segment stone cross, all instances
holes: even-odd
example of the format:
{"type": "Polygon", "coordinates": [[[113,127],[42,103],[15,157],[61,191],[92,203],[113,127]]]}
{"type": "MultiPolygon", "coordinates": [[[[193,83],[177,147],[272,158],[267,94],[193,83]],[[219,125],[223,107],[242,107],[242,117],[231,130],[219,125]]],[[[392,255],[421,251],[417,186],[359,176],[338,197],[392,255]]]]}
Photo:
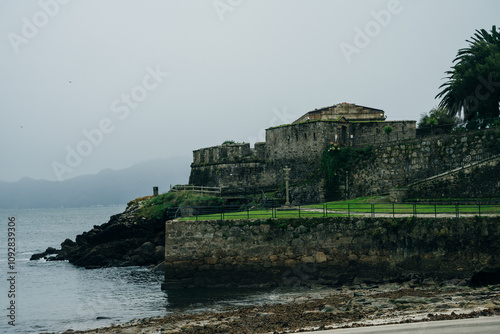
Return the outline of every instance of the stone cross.
{"type": "Polygon", "coordinates": [[[283,171],[285,172],[285,176],[286,192],[286,201],[285,205],[290,205],[289,194],[289,181],[290,179],[289,174],[291,170],[292,169],[287,166],[286,165],[284,169],[283,167],[283,171]]]}

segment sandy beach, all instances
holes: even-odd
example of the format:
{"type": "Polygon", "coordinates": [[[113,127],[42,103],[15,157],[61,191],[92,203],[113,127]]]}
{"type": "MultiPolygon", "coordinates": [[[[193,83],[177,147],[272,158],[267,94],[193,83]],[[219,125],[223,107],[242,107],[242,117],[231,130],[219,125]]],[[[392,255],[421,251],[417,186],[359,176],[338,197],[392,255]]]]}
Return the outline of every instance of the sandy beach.
{"type": "Polygon", "coordinates": [[[367,326],[398,323],[447,320],[500,315],[500,285],[491,285],[486,287],[474,288],[466,286],[461,282],[449,282],[438,285],[432,281],[424,281],[422,285],[411,282],[400,284],[365,285],[337,288],[314,288],[305,292],[287,293],[279,296],[275,303],[255,306],[234,307],[211,311],[195,312],[179,311],[164,317],[140,319],[127,323],[108,327],[84,331],[75,331],[69,330],[64,333],[248,333],[292,333],[306,331],[367,326]]]}

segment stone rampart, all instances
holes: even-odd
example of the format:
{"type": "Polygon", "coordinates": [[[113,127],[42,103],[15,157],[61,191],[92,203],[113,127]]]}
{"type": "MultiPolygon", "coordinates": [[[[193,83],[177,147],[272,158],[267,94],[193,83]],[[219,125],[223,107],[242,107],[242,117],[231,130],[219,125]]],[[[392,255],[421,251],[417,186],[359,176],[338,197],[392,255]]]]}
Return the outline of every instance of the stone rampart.
{"type": "Polygon", "coordinates": [[[428,198],[475,198],[492,199],[500,197],[500,156],[495,158],[488,159],[479,163],[472,163],[463,167],[409,185],[404,197],[411,199],[428,198]]]}
{"type": "Polygon", "coordinates": [[[416,130],[415,121],[387,121],[383,122],[376,122],[374,127],[373,122],[355,122],[353,128],[353,137],[349,139],[350,146],[368,146],[366,145],[384,144],[388,142],[393,142],[411,139],[415,139],[416,135],[416,130]],[[386,133],[385,129],[388,125],[392,129],[390,133],[386,133]]]}
{"type": "Polygon", "coordinates": [[[191,166],[191,173],[189,181],[190,184],[207,186],[222,187],[266,187],[275,185],[275,173],[269,170],[269,165],[259,162],[229,162],[227,163],[191,166]]]}
{"type": "MultiPolygon", "coordinates": [[[[374,194],[387,193],[393,186],[404,186],[426,178],[458,168],[473,162],[482,160],[500,153],[500,130],[496,129],[471,132],[453,135],[444,135],[401,142],[396,144],[375,146],[371,157],[368,161],[360,162],[351,172],[349,176],[349,197],[352,198],[374,194]]],[[[497,194],[500,188],[496,187],[497,194]]]]}
{"type": "Polygon", "coordinates": [[[241,286],[307,285],[317,284],[334,285],[357,283],[372,283],[430,278],[437,280],[457,279],[468,279],[476,272],[500,269],[499,251],[500,223],[498,218],[411,219],[330,218],[309,219],[217,221],[167,221],[165,231],[165,276],[164,289],[171,289],[191,287],[241,286]]]}
{"type": "Polygon", "coordinates": [[[193,165],[202,165],[223,163],[232,162],[239,162],[245,159],[252,159],[256,158],[254,152],[250,147],[250,144],[246,143],[240,143],[238,144],[228,144],[205,148],[197,150],[193,152],[193,165]]]}
{"type": "MultiPolygon", "coordinates": [[[[371,158],[359,162],[349,172],[339,176],[341,179],[339,193],[346,194],[341,198],[349,198],[388,193],[394,186],[406,186],[417,181],[452,170],[475,161],[479,161],[496,154],[500,153],[500,130],[495,129],[407,140],[404,134],[413,137],[415,129],[412,122],[398,121],[393,123],[403,140],[384,145],[376,138],[387,139],[394,133],[388,135],[373,125],[364,128],[364,123],[358,123],[358,128],[350,128],[347,122],[344,127],[340,122],[316,121],[289,125],[268,129],[266,135],[266,143],[257,143],[253,149],[247,144],[237,144],[218,146],[195,151],[189,183],[195,185],[233,187],[278,188],[284,184],[284,174],[283,169],[286,165],[291,168],[290,181],[293,191],[292,201],[296,203],[306,203],[319,202],[324,199],[325,190],[322,186],[321,159],[323,152],[333,143],[343,137],[349,138],[352,131],[357,131],[353,138],[364,138],[363,142],[374,140],[371,158]]],[[[500,187],[496,186],[493,190],[498,195],[500,187]]],[[[379,122],[386,126],[388,122],[379,122]]],[[[438,193],[433,197],[441,197],[438,193]]]]}

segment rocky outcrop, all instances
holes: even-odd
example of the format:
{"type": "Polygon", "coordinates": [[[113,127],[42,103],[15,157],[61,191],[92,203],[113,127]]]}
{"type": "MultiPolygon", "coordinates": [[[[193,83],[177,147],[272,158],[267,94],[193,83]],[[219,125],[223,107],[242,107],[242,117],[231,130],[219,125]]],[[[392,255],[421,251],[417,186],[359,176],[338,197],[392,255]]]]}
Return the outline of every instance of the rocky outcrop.
{"type": "Polygon", "coordinates": [[[138,218],[135,214],[141,207],[141,202],[130,204],[123,213],[112,216],[108,223],[98,226],[89,231],[77,236],[75,240],[66,239],[59,250],[49,247],[45,252],[33,255],[30,260],[37,260],[43,258],[49,261],[66,260],[78,266],[89,268],[94,268],[114,266],[154,266],[164,261],[164,220],[149,220],[142,217],[138,218]]]}

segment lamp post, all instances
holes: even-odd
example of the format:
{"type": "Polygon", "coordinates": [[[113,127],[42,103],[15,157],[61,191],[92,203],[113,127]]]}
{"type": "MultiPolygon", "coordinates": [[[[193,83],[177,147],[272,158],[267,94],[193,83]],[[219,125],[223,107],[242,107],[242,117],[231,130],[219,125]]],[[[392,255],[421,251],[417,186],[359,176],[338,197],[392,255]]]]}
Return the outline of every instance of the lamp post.
{"type": "Polygon", "coordinates": [[[286,165],[284,169],[283,167],[283,171],[285,172],[285,176],[286,194],[286,201],[285,205],[290,205],[289,194],[289,181],[290,179],[289,174],[291,170],[292,169],[287,166],[286,165]]]}

